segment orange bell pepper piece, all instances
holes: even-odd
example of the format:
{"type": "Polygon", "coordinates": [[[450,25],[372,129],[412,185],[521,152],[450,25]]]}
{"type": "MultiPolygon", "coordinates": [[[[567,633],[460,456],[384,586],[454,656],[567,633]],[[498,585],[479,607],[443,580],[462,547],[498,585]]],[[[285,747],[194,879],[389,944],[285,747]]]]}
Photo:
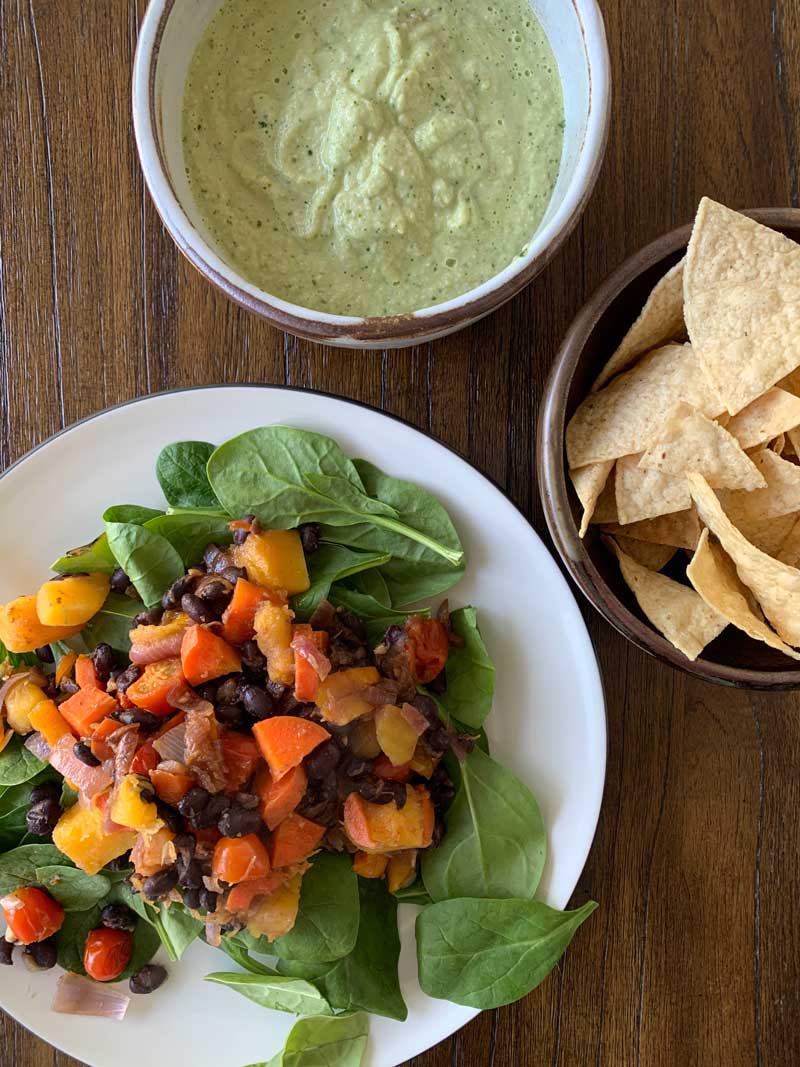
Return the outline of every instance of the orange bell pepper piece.
{"type": "Polygon", "coordinates": [[[319,745],[330,738],[330,733],[317,723],[294,716],[276,716],[257,723],[253,728],[253,733],[269,766],[273,779],[279,779],[288,771],[302,762],[305,757],[319,745]]]}
{"type": "Polygon", "coordinates": [[[29,716],[32,727],[42,735],[51,749],[57,744],[61,737],[67,734],[74,736],[70,726],[58,709],[54,701],[47,699],[37,704],[35,708],[31,711],[29,716]]]}

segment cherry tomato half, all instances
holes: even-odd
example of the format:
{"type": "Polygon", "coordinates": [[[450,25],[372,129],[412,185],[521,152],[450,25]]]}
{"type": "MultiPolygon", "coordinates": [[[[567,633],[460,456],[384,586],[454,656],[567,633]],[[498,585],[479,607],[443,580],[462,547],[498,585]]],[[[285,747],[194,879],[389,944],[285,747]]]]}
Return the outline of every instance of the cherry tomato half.
{"type": "Polygon", "coordinates": [[[439,620],[415,616],[406,623],[406,631],[413,654],[415,679],[417,683],[424,684],[433,680],[442,670],[446,664],[449,650],[449,640],[446,628],[439,620]]]}
{"type": "Polygon", "coordinates": [[[134,944],[133,935],[127,931],[104,928],[99,928],[90,932],[87,939],[84,956],[84,966],[89,977],[102,982],[112,981],[118,978],[127,968],[132,956],[134,944]]]}
{"type": "Polygon", "coordinates": [[[25,887],[3,897],[0,902],[6,922],[17,940],[27,945],[45,940],[57,932],[62,926],[64,919],[64,909],[44,890],[33,887],[25,887]]]}

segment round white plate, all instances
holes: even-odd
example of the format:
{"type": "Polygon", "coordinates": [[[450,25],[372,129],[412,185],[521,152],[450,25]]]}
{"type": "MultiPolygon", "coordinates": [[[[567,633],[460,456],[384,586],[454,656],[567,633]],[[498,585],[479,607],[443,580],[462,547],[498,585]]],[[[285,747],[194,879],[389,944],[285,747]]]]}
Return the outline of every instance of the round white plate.
{"type": "MultiPolygon", "coordinates": [[[[469,562],[465,578],[450,594],[453,605],[477,604],[483,636],[497,666],[497,691],[488,729],[493,754],[532,788],[540,802],[549,836],[549,855],[539,895],[553,906],[565,907],[582,869],[595,831],[603,791],[606,755],[606,724],[602,690],[593,650],[579,611],[560,571],[527,521],[493,484],[452,451],[402,422],[367,407],[316,393],[277,388],[234,386],[172,392],[136,401],[97,415],[52,438],[0,477],[0,601],[35,589],[48,573],[49,564],[68,548],[88,542],[100,532],[102,511],[115,503],[163,504],[153,466],[162,446],[180,439],[224,440],[249,428],[279,422],[316,430],[334,437],[349,455],[367,458],[391,474],[423,484],[437,495],[450,512],[464,542],[469,562]]],[[[281,1048],[294,1017],[261,1009],[235,993],[201,980],[211,970],[228,969],[225,956],[203,944],[194,944],[180,964],[169,964],[170,980],[152,997],[133,997],[125,1023],[59,1015],[49,1011],[57,973],[31,974],[22,966],[0,969],[0,1006],[49,1043],[94,1067],[140,1067],[144,1048],[157,1064],[185,1063],[208,1067],[241,1067],[266,1061],[281,1048]]],[[[417,984],[413,924],[417,908],[406,905],[399,910],[403,949],[399,969],[410,1018],[404,1023],[373,1017],[365,1067],[395,1067],[447,1037],[477,1014],[474,1010],[425,997],[417,984]]]]}

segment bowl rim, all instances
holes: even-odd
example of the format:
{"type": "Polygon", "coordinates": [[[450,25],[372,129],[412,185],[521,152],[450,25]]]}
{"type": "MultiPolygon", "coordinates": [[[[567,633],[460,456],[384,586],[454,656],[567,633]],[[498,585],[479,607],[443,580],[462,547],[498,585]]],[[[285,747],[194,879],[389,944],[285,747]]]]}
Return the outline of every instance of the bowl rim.
{"type": "Polygon", "coordinates": [[[552,218],[529,243],[527,254],[465,294],[431,307],[397,315],[370,318],[335,315],[292,304],[255,287],[220,259],[191,223],[174,190],[162,151],[156,107],[156,74],[162,37],[176,0],[151,0],[142,21],[134,59],[132,86],[134,132],[140,163],[150,196],[163,223],[181,253],[203,276],[240,306],[261,316],[278,328],[312,341],[359,342],[403,341],[440,335],[474,322],[509,300],[546,267],[575,227],[595,187],[605,155],[610,125],[611,95],[610,59],[603,18],[597,0],[570,0],[583,37],[589,81],[588,119],[575,170],[563,199],[552,218]]]}
{"type": "MultiPolygon", "coordinates": [[[[687,246],[693,225],[689,223],[663,234],[630,256],[605,279],[584,304],[569,327],[556,356],[543,392],[537,427],[537,479],[546,522],[555,547],[570,576],[590,603],[617,631],[649,655],[685,673],[716,684],[751,690],[779,691],[800,689],[800,669],[770,671],[718,664],[701,657],[691,662],[652,626],[644,622],[619,599],[598,570],[579,535],[571,508],[565,454],[566,399],[589,336],[608,307],[641,275],[687,246]]],[[[762,208],[743,210],[745,214],[770,227],[792,226],[800,228],[800,208],[762,208]]]]}

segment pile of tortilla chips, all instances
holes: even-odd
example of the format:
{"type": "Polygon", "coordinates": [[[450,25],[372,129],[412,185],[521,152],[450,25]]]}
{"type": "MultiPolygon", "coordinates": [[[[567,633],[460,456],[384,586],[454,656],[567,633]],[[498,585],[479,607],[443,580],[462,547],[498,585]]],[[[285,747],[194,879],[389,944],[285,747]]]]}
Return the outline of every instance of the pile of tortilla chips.
{"type": "Polygon", "coordinates": [[[793,659],[800,660],[800,482],[800,244],[706,198],[700,204],[686,257],[658,282],[642,312],[571,419],[565,436],[570,475],[583,509],[581,536],[593,525],[600,528],[644,614],[672,644],[692,660],[729,624],[793,659]],[[681,549],[689,557],[685,584],[660,572],[681,549]]]}

